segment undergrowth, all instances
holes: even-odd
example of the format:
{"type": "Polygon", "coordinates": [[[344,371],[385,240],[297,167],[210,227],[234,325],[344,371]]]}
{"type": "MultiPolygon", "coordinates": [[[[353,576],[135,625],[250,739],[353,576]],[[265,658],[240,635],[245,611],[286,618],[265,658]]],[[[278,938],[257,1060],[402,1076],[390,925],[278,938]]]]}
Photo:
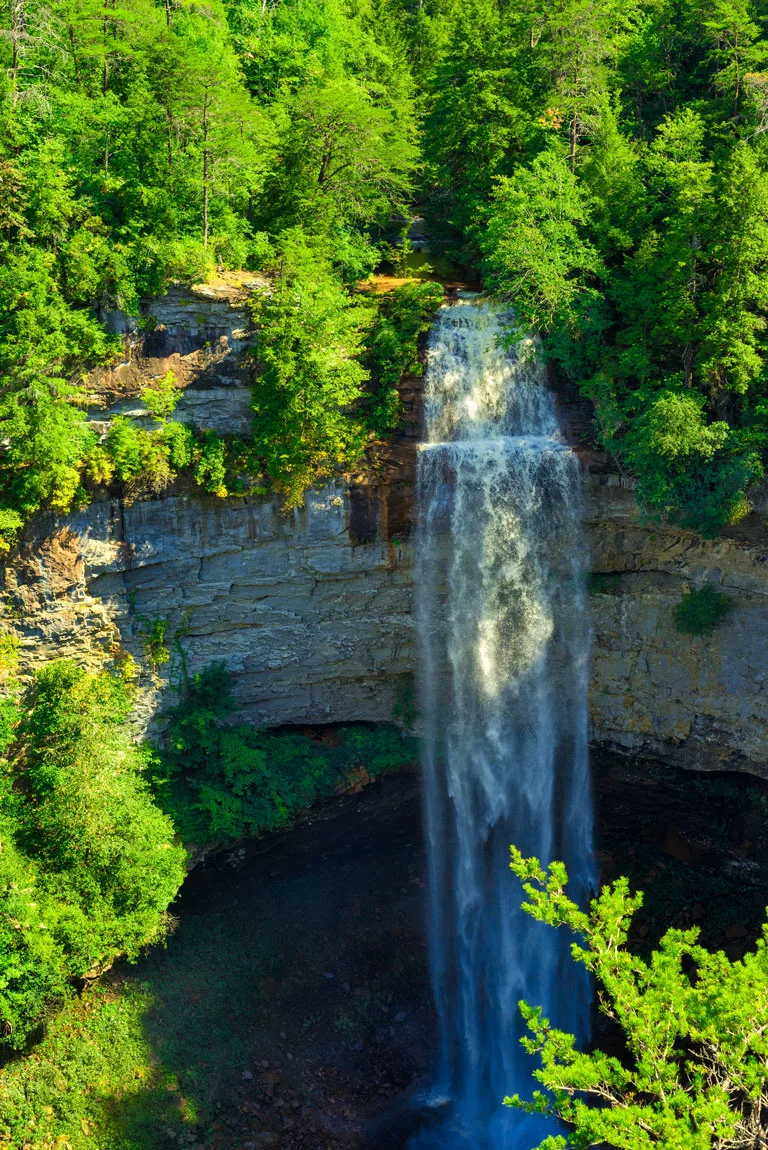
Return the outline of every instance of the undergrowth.
{"type": "Polygon", "coordinates": [[[170,712],[165,745],[153,754],[150,771],[157,800],[173,821],[184,841],[197,844],[220,844],[284,827],[317,799],[413,764],[417,759],[416,740],[393,726],[362,727],[352,726],[329,729],[322,739],[295,732],[263,730],[246,723],[225,723],[235,706],[225,665],[215,663],[189,679],[181,703],[170,712]]]}
{"type": "Polygon", "coordinates": [[[675,608],[675,626],[678,633],[705,636],[711,635],[716,627],[725,621],[732,608],[731,599],[723,592],[719,591],[711,584],[706,584],[702,587],[687,592],[675,608]]]}

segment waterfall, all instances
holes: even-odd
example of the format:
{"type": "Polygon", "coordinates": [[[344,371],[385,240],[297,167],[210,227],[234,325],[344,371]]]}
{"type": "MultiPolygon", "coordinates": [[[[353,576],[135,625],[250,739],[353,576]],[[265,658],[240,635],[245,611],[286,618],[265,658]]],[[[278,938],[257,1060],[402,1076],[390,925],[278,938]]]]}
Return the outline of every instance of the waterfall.
{"type": "Polygon", "coordinates": [[[440,1027],[440,1052],[435,1095],[450,1098],[449,1117],[436,1133],[420,1135],[415,1144],[490,1150],[530,1150],[548,1130],[501,1105],[505,1094],[531,1095],[535,1060],[520,1047],[519,999],[543,1006],[555,1025],[585,1037],[588,1024],[588,987],[571,960],[566,934],[536,923],[520,910],[521,887],[508,868],[510,843],[545,861],[559,858],[567,863],[574,896],[583,899],[591,885],[591,814],[588,778],[586,684],[589,632],[585,609],[585,551],[578,461],[559,436],[554,406],[530,337],[505,347],[499,338],[511,329],[511,317],[489,302],[468,296],[441,309],[430,338],[426,376],[426,439],[419,451],[418,621],[422,656],[423,753],[430,878],[430,935],[432,974],[440,1027]]]}

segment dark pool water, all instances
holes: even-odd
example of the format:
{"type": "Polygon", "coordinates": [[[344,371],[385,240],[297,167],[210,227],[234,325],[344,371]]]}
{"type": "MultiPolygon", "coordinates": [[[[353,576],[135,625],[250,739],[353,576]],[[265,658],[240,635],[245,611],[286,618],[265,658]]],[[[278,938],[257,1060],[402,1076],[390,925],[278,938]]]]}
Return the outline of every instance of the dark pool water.
{"type": "MultiPolygon", "coordinates": [[[[435,1128],[446,1114],[424,1106],[436,1036],[426,955],[425,865],[418,777],[402,775],[383,779],[359,794],[334,797],[293,830],[209,858],[190,875],[174,911],[180,923],[167,948],[158,948],[134,967],[122,966],[110,977],[149,986],[156,1002],[145,1024],[160,1066],[175,1078],[189,1116],[182,1127],[154,1130],[147,1147],[193,1146],[226,1150],[255,1150],[259,1147],[312,1150],[402,1150],[417,1131],[435,1128]]],[[[757,936],[768,898],[768,801],[766,785],[745,776],[697,776],[644,761],[604,756],[594,759],[598,859],[604,879],[626,872],[647,897],[630,942],[640,951],[651,946],[667,925],[701,925],[704,942],[738,956],[757,936]]],[[[596,1015],[594,1037],[609,1048],[614,1038],[596,1015]]]]}

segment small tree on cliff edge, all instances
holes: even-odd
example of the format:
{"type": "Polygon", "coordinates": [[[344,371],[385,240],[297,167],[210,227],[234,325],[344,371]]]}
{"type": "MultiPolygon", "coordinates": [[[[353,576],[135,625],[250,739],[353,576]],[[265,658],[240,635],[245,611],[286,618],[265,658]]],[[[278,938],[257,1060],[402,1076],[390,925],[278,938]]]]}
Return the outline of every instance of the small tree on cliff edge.
{"type": "Polygon", "coordinates": [[[574,1036],[554,1029],[539,1008],[520,1003],[530,1035],[522,1040],[526,1050],[541,1057],[541,1068],[533,1073],[546,1091],[536,1091],[531,1102],[509,1097],[505,1103],[528,1111],[556,1116],[573,1127],[568,1137],[549,1136],[538,1150],[602,1146],[633,1150],[765,1150],[768,1141],[768,924],[754,952],[733,963],[721,952],[710,952],[697,943],[698,929],[669,929],[647,963],[626,950],[626,940],[632,916],[642,903],[642,894],[631,895],[626,877],[606,886],[585,913],[566,896],[567,873],[562,863],[553,863],[546,872],[535,858],[525,859],[513,846],[511,868],[522,881],[527,898],[523,908],[536,919],[554,927],[567,926],[577,937],[571,953],[596,979],[600,1009],[622,1027],[628,1056],[622,1061],[599,1051],[578,1053],[574,1036]]]}

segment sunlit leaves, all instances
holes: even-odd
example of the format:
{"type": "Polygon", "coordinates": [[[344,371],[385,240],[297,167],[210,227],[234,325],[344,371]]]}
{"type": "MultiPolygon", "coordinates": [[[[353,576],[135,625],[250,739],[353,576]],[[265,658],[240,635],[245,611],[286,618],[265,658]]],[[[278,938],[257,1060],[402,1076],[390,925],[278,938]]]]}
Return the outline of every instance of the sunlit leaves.
{"type": "Polygon", "coordinates": [[[571,930],[577,937],[572,954],[594,976],[601,1010],[620,1025],[627,1054],[621,1060],[598,1050],[586,1054],[577,1050],[573,1036],[554,1029],[539,1008],[520,1003],[529,1034],[522,1045],[541,1062],[534,1075],[545,1089],[526,1101],[515,1095],[507,1104],[534,1112],[555,1114],[571,1127],[567,1141],[557,1137],[545,1139],[538,1150],[599,1145],[624,1150],[712,1150],[758,1145],[768,1120],[768,949],[765,936],[742,961],[731,961],[721,952],[711,953],[698,944],[698,929],[667,931],[647,961],[626,950],[627,933],[633,914],[642,904],[642,895],[631,895],[626,878],[607,885],[584,913],[565,894],[566,875],[562,864],[555,863],[545,872],[536,859],[526,859],[513,847],[511,869],[522,879],[527,898],[522,907],[537,920],[571,930]]]}

